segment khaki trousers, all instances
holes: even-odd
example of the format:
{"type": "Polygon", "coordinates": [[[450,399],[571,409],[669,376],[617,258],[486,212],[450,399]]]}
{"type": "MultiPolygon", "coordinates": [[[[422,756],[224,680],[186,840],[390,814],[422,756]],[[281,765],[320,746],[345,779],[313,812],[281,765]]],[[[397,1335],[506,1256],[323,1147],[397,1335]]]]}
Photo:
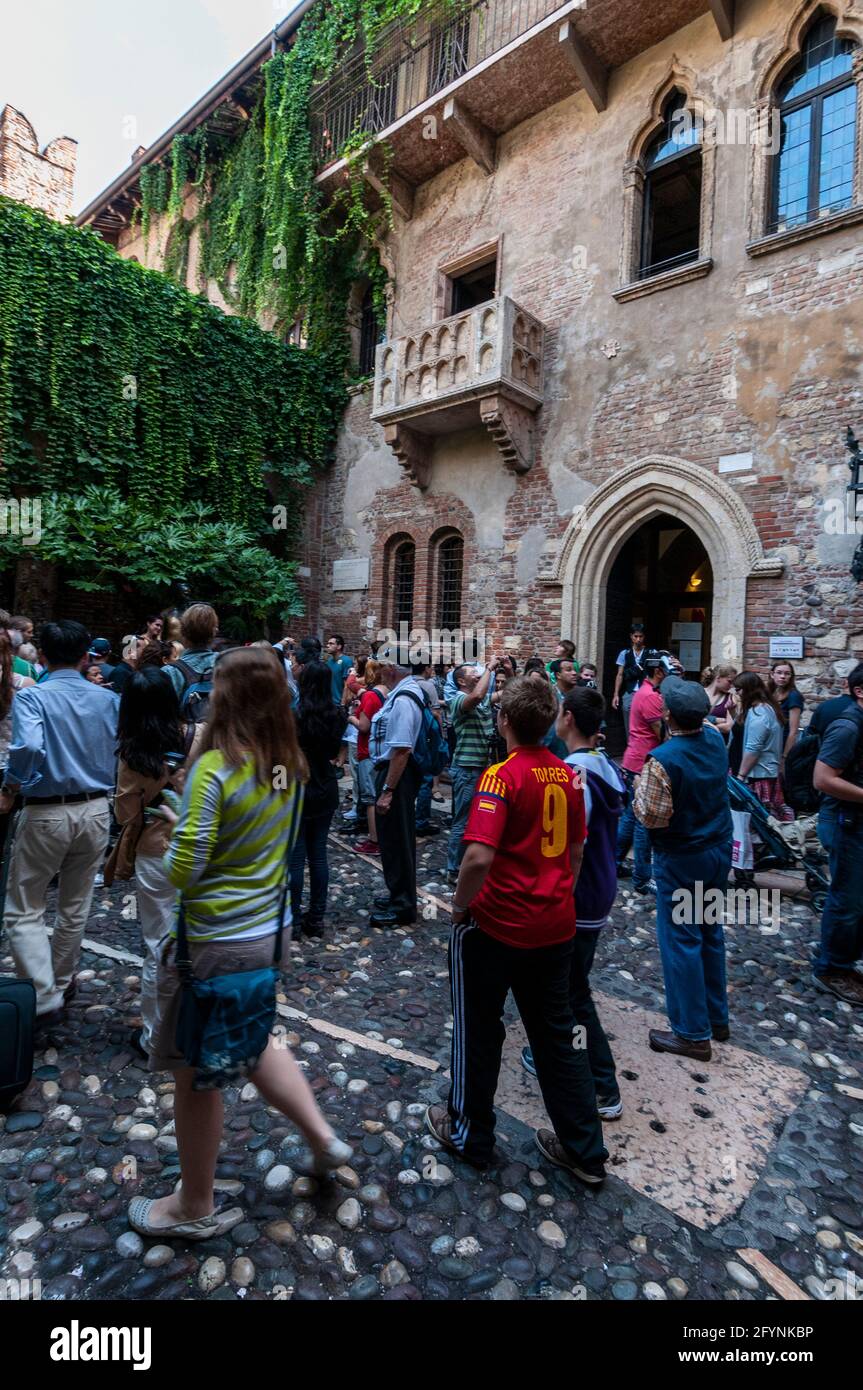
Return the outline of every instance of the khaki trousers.
{"type": "Polygon", "coordinates": [[[63,995],[78,965],[81,944],[93,894],[95,874],[100,870],[108,841],[110,825],[108,796],[80,803],[25,806],[19,816],[12,845],[4,923],[18,977],[32,979],[37,992],[36,1014],[49,1013],[63,1006],[63,995]],[[46,894],[55,874],[60,875],[53,939],[48,936],[45,918],[46,894]]]}

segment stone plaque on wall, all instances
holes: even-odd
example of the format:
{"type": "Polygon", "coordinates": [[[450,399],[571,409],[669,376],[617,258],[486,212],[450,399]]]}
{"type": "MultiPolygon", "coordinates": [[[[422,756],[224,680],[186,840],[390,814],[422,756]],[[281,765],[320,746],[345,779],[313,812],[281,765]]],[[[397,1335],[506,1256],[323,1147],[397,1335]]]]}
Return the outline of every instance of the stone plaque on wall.
{"type": "Polygon", "coordinates": [[[334,561],[332,586],[335,591],[354,591],[367,589],[369,584],[369,558],[353,558],[349,559],[334,561]]]}

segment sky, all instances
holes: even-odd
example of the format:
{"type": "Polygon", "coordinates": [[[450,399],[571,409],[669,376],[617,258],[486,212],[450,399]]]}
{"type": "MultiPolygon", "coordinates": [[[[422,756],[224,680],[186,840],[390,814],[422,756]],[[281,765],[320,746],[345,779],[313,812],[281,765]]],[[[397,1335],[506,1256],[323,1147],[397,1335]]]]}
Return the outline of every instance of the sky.
{"type": "Polygon", "coordinates": [[[138,0],[134,5],[121,0],[4,0],[0,44],[0,108],[7,103],[22,111],[34,128],[40,149],[62,134],[79,141],[73,210],[78,213],[122,171],[139,145],[148,146],[295,7],[293,0],[138,0]]]}

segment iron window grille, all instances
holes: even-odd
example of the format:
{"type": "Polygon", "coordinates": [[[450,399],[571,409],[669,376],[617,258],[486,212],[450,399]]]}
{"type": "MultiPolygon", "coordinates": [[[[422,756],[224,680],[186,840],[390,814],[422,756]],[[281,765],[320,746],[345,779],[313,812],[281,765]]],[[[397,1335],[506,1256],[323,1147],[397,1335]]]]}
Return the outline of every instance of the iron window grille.
{"type": "Polygon", "coordinates": [[[453,631],[461,626],[464,549],[463,539],[457,535],[443,539],[438,548],[437,625],[442,630],[453,631]]]}
{"type": "Polygon", "coordinates": [[[413,622],[414,587],[415,573],[415,545],[409,541],[404,541],[397,546],[393,554],[392,579],[392,602],[393,626],[397,629],[403,621],[410,628],[413,622]]]}

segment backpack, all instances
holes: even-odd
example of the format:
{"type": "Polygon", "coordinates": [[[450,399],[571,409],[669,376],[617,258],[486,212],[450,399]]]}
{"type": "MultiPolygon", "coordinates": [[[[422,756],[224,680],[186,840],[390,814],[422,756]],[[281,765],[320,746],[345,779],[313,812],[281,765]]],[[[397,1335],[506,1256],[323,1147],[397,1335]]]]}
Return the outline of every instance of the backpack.
{"type": "MultiPolygon", "coordinates": [[[[802,731],[795,744],[786,756],[782,782],[786,803],[799,815],[814,814],[821,804],[822,796],[814,787],[814,774],[815,764],[819,757],[823,734],[809,728],[802,731]]],[[[837,719],[848,719],[858,724],[859,735],[857,759],[863,740],[863,719],[852,705],[847,710],[837,714],[826,728],[830,728],[837,719]]]]}
{"type": "Polygon", "coordinates": [[[209,703],[213,688],[213,664],[203,673],[197,672],[181,659],[174,664],[183,676],[185,687],[180,697],[180,713],[185,721],[196,724],[205,722],[208,712],[209,703]]]}
{"type": "Polygon", "coordinates": [[[408,697],[421,709],[422,717],[420,732],[413,750],[412,757],[421,777],[436,776],[448,765],[449,753],[447,742],[429,704],[410,690],[397,692],[395,699],[400,694],[408,697]]]}

